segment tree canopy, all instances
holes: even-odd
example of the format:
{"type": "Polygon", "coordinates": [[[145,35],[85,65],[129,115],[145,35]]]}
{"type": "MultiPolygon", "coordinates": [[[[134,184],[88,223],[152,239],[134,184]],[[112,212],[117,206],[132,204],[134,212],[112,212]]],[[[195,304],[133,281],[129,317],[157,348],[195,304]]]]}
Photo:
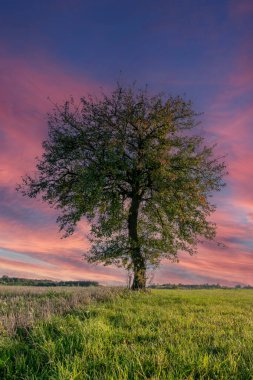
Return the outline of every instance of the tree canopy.
{"type": "Polygon", "coordinates": [[[19,188],[24,195],[31,197],[42,195],[42,199],[57,209],[59,213],[57,222],[66,237],[72,234],[78,222],[83,217],[87,218],[91,225],[90,237],[92,245],[86,256],[89,261],[120,265],[134,272],[132,289],[145,288],[147,267],[158,265],[163,257],[176,261],[180,250],[193,254],[200,239],[213,239],[215,235],[215,225],[208,218],[215,209],[210,198],[213,192],[219,191],[224,184],[225,166],[223,159],[215,156],[214,147],[206,145],[203,137],[195,132],[199,116],[192,108],[192,104],[181,97],[151,96],[147,89],[137,90],[133,87],[123,87],[119,85],[109,96],[104,94],[99,98],[83,97],[77,106],[73,99],[55,107],[48,119],[49,129],[47,140],[43,142],[43,153],[37,164],[37,173],[33,176],[26,176],[19,188]]]}

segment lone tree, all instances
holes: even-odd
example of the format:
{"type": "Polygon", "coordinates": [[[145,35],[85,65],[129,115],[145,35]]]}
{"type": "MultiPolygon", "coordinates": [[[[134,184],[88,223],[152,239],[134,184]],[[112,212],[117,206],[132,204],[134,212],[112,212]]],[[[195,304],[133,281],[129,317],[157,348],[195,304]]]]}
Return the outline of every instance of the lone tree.
{"type": "Polygon", "coordinates": [[[216,209],[209,199],[212,192],[220,190],[224,183],[225,165],[222,159],[214,156],[213,147],[204,145],[203,137],[194,134],[198,115],[193,111],[191,103],[180,97],[149,96],[147,89],[137,90],[133,87],[125,88],[118,85],[110,96],[102,95],[99,99],[90,97],[81,99],[77,107],[72,100],[55,107],[48,120],[49,128],[48,138],[43,143],[44,152],[37,164],[37,175],[23,177],[23,182],[19,189],[25,195],[33,198],[41,194],[43,199],[59,211],[58,222],[61,230],[65,231],[64,237],[71,235],[80,219],[85,216],[91,225],[91,249],[86,255],[88,261],[122,266],[133,272],[132,289],[145,288],[147,267],[158,265],[162,258],[177,260],[178,251],[186,251],[190,254],[194,253],[200,238],[213,239],[215,235],[215,224],[209,221],[208,217],[216,209]]]}

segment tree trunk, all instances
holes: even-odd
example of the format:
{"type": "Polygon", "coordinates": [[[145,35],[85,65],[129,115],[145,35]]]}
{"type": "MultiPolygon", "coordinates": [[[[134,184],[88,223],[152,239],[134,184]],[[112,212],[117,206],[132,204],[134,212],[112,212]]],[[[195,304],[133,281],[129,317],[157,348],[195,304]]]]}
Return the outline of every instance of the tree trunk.
{"type": "Polygon", "coordinates": [[[141,256],[137,263],[134,263],[134,276],[132,285],[132,289],[135,290],[145,289],[146,285],[146,266],[144,261],[142,257],[141,256]]]}
{"type": "Polygon", "coordinates": [[[128,221],[128,228],[129,238],[131,246],[131,255],[132,259],[134,276],[132,285],[132,289],[135,290],[144,289],[146,285],[146,264],[144,259],[141,253],[141,248],[139,243],[137,227],[138,225],[138,215],[140,203],[140,199],[137,193],[136,195],[133,195],[131,203],[129,210],[128,221]]]}

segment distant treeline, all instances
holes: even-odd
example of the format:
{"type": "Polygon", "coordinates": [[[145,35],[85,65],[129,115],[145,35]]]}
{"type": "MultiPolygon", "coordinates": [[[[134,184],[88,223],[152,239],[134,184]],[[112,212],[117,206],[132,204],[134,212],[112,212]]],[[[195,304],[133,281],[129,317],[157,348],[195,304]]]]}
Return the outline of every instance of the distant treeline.
{"type": "MultiPolygon", "coordinates": [[[[202,284],[198,285],[198,284],[189,285],[178,283],[180,284],[172,284],[168,283],[170,284],[154,284],[149,286],[149,288],[154,289],[230,289],[234,287],[223,286],[219,284],[202,284]]],[[[253,289],[253,287],[249,285],[245,286],[239,285],[234,286],[235,289],[253,289]]]]}
{"type": "Polygon", "coordinates": [[[52,287],[57,286],[77,286],[84,287],[95,286],[99,286],[99,283],[96,281],[56,281],[46,280],[34,279],[30,279],[11,277],[5,275],[1,277],[0,278],[0,285],[4,285],[33,286],[48,286],[52,287]]]}

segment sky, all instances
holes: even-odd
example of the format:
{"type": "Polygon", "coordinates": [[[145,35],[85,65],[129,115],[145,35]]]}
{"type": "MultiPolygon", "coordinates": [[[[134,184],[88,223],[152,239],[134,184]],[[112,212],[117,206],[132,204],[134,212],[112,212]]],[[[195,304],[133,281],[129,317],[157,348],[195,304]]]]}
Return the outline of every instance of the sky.
{"type": "Polygon", "coordinates": [[[57,215],[55,211],[39,200],[26,199],[14,190],[24,174],[34,172],[35,158],[42,153],[41,142],[47,135],[47,113],[51,111],[54,103],[60,104],[72,95],[75,99],[90,94],[99,94],[101,90],[109,93],[117,81],[127,85],[135,81],[140,88],[148,84],[150,91],[182,96],[193,101],[193,107],[198,112],[203,112],[201,128],[206,137],[208,143],[217,143],[216,153],[225,155],[229,173],[226,179],[227,186],[213,197],[218,209],[212,216],[212,220],[217,223],[217,240],[225,245],[220,246],[213,242],[200,244],[197,255],[191,256],[181,252],[179,263],[162,262],[160,268],[151,276],[154,283],[183,283],[187,284],[216,283],[231,286],[238,284],[253,285],[253,0],[134,0],[0,0],[0,275],[34,278],[77,280],[96,280],[103,284],[127,284],[127,274],[118,268],[85,263],[82,254],[90,248],[87,238],[89,226],[85,220],[81,221],[74,235],[63,240],[55,222],[57,215]]]}

